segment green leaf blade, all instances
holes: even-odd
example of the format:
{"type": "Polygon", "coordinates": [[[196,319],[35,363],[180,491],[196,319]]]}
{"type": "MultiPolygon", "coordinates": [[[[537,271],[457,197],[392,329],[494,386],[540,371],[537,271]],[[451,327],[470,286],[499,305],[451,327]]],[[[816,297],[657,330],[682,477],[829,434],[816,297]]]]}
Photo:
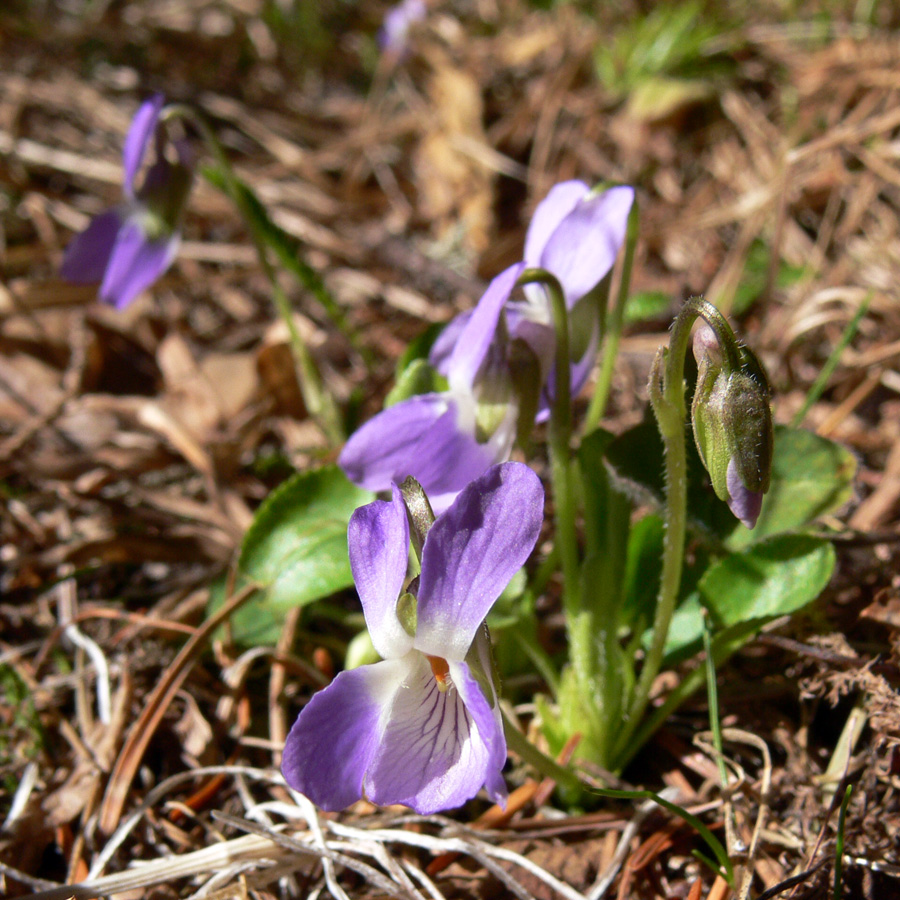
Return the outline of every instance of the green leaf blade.
{"type": "Polygon", "coordinates": [[[731,554],[712,565],[700,579],[699,590],[703,603],[710,612],[717,627],[727,627],[754,620],[768,620],[798,611],[817,598],[828,583],[835,566],[836,556],[832,544],[824,539],[807,535],[785,534],[755,544],[746,550],[731,554]]]}
{"type": "Polygon", "coordinates": [[[259,509],[244,539],[238,563],[238,587],[250,583],[260,586],[260,593],[237,613],[232,621],[233,637],[241,644],[264,643],[276,640],[289,610],[328,596],[354,584],[350,570],[346,536],[349,519],[355,509],[371,501],[375,495],[352,484],[335,464],[294,475],[269,495],[259,509]]]}

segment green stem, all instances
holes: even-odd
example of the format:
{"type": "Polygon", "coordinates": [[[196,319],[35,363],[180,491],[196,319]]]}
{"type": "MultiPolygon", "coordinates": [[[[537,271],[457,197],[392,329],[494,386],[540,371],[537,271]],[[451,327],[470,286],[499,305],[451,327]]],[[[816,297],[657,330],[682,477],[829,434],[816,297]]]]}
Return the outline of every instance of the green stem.
{"type": "Polygon", "coordinates": [[[518,284],[539,283],[545,287],[550,302],[556,337],[555,370],[555,394],[551,410],[548,440],[555,508],[556,543],[559,548],[564,582],[563,597],[567,620],[576,612],[579,564],[575,516],[576,508],[570,468],[570,452],[572,425],[570,386],[568,313],[561,285],[553,275],[541,269],[526,269],[519,278],[518,284]]]}
{"type": "Polygon", "coordinates": [[[253,210],[249,207],[248,200],[214,131],[206,120],[197,110],[182,104],[174,104],[166,108],[167,118],[182,117],[194,123],[218,166],[226,185],[228,195],[238,209],[248,228],[263,271],[270,284],[276,307],[288,330],[291,349],[299,375],[298,381],[305,405],[310,415],[319,425],[326,437],[333,443],[341,443],[344,438],[339,412],[330,394],[324,389],[317,368],[297,327],[289,299],[280,285],[275,271],[269,259],[266,242],[257,225],[253,210]]]}
{"type": "Polygon", "coordinates": [[[653,626],[652,639],[613,753],[613,760],[617,768],[637,749],[633,737],[648,704],[652,684],[660,670],[670,623],[676,607],[682,574],[686,526],[687,470],[685,436],[686,412],[683,370],[692,327],[697,317],[702,317],[715,330],[721,349],[736,370],[740,364],[739,350],[730,327],[715,307],[701,298],[692,298],[685,303],[675,320],[668,351],[661,351],[655,360],[650,379],[650,396],[665,450],[666,498],[664,517],[665,531],[662,572],[653,626]]]}
{"type": "Polygon", "coordinates": [[[559,785],[571,790],[579,792],[583,791],[586,787],[573,772],[565,768],[530,743],[503,711],[502,715],[506,740],[509,748],[545,777],[553,779],[559,785]]]}
{"type": "Polygon", "coordinates": [[[628,296],[639,229],[639,215],[637,201],[635,200],[630,211],[627,224],[625,250],[620,281],[616,301],[608,317],[603,342],[600,371],[582,428],[582,434],[587,434],[597,427],[607,407],[623,327],[624,311],[628,296]]]}
{"type": "MultiPolygon", "coordinates": [[[[620,767],[625,765],[631,757],[681,704],[702,686],[706,677],[706,666],[699,666],[685,675],[665,700],[642,721],[630,740],[627,748],[618,759],[620,767]]],[[[755,624],[742,623],[715,637],[711,643],[711,654],[714,669],[719,668],[727,659],[750,639],[758,628],[755,624]]]]}
{"type": "Polygon", "coordinates": [[[832,900],[841,900],[843,893],[843,862],[846,816],[853,789],[853,784],[847,784],[840,809],[835,849],[834,880],[832,895],[832,900]]]}
{"type": "Polygon", "coordinates": [[[703,615],[703,640],[705,656],[704,666],[706,677],[710,727],[713,739],[713,744],[717,752],[716,760],[722,787],[727,791],[729,786],[728,775],[724,760],[724,752],[718,704],[716,673],[716,666],[713,654],[712,644],[711,623],[707,612],[704,608],[703,615]]]}

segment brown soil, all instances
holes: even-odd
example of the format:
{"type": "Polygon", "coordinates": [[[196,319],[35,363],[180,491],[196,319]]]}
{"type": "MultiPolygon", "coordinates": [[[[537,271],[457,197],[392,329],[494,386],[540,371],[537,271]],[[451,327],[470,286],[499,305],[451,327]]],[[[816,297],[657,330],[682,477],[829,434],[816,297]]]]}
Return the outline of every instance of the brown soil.
{"type": "Polygon", "coordinates": [[[692,826],[660,810],[612,800],[582,814],[567,810],[522,767],[513,769],[511,815],[499,820],[480,803],[429,821],[360,804],[338,817],[295,806],[287,829],[284,808],[247,812],[262,803],[293,802],[273,779],[286,732],[304,699],[339,662],[336,626],[290,617],[275,650],[240,652],[204,627],[209,588],[228,569],[258,503],[287,475],[335,454],[306,411],[271,293],[241,220],[222,195],[202,179],[191,197],[179,260],[160,282],[122,313],[96,303],[96,289],[67,285],[56,274],[65,245],[92,215],[120,201],[120,146],[138,102],[154,89],[203,109],[235,166],[302,251],[347,316],[342,328],[311,292],[284,278],[298,325],[333,396],[358,422],[378,409],[408,340],[475,303],[487,279],[518,258],[530,212],[554,182],[573,177],[635,184],[643,216],[632,290],[663,292],[672,299],[663,315],[630,328],[623,343],[607,427],[619,432],[641,417],[649,363],[682,299],[700,292],[728,312],[769,369],[777,421],[790,422],[863,301],[867,312],[803,425],[848,446],[860,461],[855,499],[825,526],[837,533],[838,570],[825,595],[805,614],[776,623],[728,664],[718,690],[737,787],[724,797],[711,753],[691,740],[709,726],[704,696],[684,706],[625,774],[631,784],[673,794],[725,841],[724,823],[735,820],[754,896],[827,897],[833,890],[839,807],[847,784],[854,785],[844,824],[844,897],[900,897],[900,597],[897,572],[900,559],[900,41],[885,3],[862,25],[838,9],[824,25],[799,3],[761,9],[723,35],[727,66],[710,74],[704,91],[647,109],[597,82],[592,54],[625,28],[627,10],[588,16],[583,5],[561,3],[544,12],[521,0],[434,2],[404,61],[378,61],[373,37],[386,7],[378,2],[302,4],[239,0],[58,2],[12,2],[0,12],[0,486],[5,503],[0,518],[0,813],[0,892],[10,897],[110,875],[77,896],[153,897],[334,896],[597,897],[604,873],[618,898],[726,897],[727,888],[692,854],[709,852],[692,826]],[[109,670],[111,719],[99,721],[97,664],[63,632],[69,622],[92,640],[109,670]],[[137,863],[157,866],[127,880],[137,863]]]}

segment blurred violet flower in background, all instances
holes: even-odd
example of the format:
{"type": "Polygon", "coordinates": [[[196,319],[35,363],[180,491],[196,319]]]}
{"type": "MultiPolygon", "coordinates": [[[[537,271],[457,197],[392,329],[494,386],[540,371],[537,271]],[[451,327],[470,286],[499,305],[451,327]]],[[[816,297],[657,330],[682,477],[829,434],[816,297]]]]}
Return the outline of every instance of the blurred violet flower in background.
{"type": "Polygon", "coordinates": [[[176,256],[180,240],[180,223],[193,177],[194,160],[192,151],[186,140],[168,141],[165,128],[160,120],[165,98],[158,93],[140,106],[132,122],[123,149],[124,183],[124,203],[95,217],[88,227],[68,245],[61,269],[62,278],[78,283],[101,281],[99,295],[101,300],[122,309],[167,270],[176,256]],[[156,161],[147,169],[141,188],[136,188],[136,180],[148,154],[151,142],[155,142],[156,161]],[[178,161],[170,162],[165,156],[168,142],[174,149],[178,161]]]}
{"type": "Polygon", "coordinates": [[[407,54],[409,33],[413,24],[425,20],[427,10],[424,0],[402,0],[390,9],[385,15],[382,26],[378,34],[378,43],[383,53],[395,60],[401,59],[407,54]]]}
{"type": "Polygon", "coordinates": [[[392,501],[376,501],[356,510],[347,529],[351,567],[374,646],[384,660],[341,673],[306,704],[287,739],[281,766],[287,783],[326,810],[340,810],[364,796],[377,805],[405,804],[422,815],[456,807],[473,797],[483,785],[492,801],[503,804],[508,793],[501,772],[506,759],[506,743],[492,675],[490,640],[483,622],[490,608],[530,554],[539,536],[543,513],[543,489],[537,476],[524,464],[509,463],[491,468],[467,487],[429,529],[421,553],[421,574],[405,590],[410,538],[406,507],[396,485],[392,501]]]}

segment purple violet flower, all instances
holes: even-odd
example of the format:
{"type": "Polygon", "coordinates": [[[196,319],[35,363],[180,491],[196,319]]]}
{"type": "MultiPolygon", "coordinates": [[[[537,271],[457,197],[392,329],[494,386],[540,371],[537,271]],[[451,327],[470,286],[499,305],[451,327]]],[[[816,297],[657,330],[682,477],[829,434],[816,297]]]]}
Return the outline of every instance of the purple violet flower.
{"type": "Polygon", "coordinates": [[[378,34],[378,43],[383,53],[397,60],[402,59],[408,50],[409,31],[414,24],[425,19],[427,11],[425,3],[421,0],[402,0],[390,9],[385,15],[382,26],[378,34]]]}
{"type": "MultiPolygon", "coordinates": [[[[617,186],[598,192],[581,181],[573,180],[555,185],[536,208],[526,235],[523,268],[539,268],[553,274],[560,282],[570,314],[570,344],[573,350],[570,378],[573,397],[584,386],[593,366],[599,337],[599,316],[589,315],[590,329],[585,333],[579,304],[587,301],[612,268],[625,239],[629,214],[634,200],[634,189],[628,186],[617,186]]],[[[546,418],[552,397],[555,339],[550,306],[544,288],[536,283],[523,286],[527,302],[506,301],[503,310],[510,339],[523,339],[540,361],[544,388],[538,419],[546,418]]],[[[433,348],[430,361],[445,376],[454,346],[462,337],[464,324],[472,313],[464,313],[450,323],[433,348]]]]}
{"type": "Polygon", "coordinates": [[[124,203],[95,217],[90,225],[68,245],[60,272],[63,278],[76,283],[101,282],[99,294],[101,300],[122,309],[164,273],[175,258],[180,241],[180,222],[193,176],[193,155],[186,141],[172,141],[178,161],[172,162],[165,158],[166,132],[160,120],[165,98],[158,94],[142,104],[134,117],[123,147],[124,203]],[[136,189],[136,180],[154,139],[156,146],[156,161],[148,168],[141,187],[136,189]]]}
{"type": "Polygon", "coordinates": [[[453,319],[435,343],[428,360],[449,383],[449,391],[418,395],[383,410],[351,436],[337,460],[351,481],[369,490],[382,491],[412,475],[425,489],[436,512],[443,510],[467,483],[492,465],[508,459],[516,437],[522,384],[516,384],[509,362],[510,347],[517,338],[532,352],[543,388],[537,408],[539,420],[547,417],[552,396],[555,338],[549,302],[541,285],[525,285],[526,302],[510,300],[518,279],[526,267],[542,267],[559,278],[572,316],[572,394],[578,393],[590,374],[599,337],[598,316],[590,315],[590,332],[579,334],[581,306],[612,268],[624,240],[634,193],[631,187],[616,187],[597,193],[578,180],[557,184],[537,207],[526,237],[524,261],[508,268],[493,280],[475,308],[453,319]]]}
{"type": "Polygon", "coordinates": [[[281,766],[287,783],[326,810],[340,810],[364,796],[377,805],[405,804],[423,815],[457,807],[473,797],[483,785],[492,801],[503,804],[508,793],[501,772],[506,759],[506,744],[492,676],[489,639],[482,623],[494,602],[530,554],[540,533],[543,511],[543,489],[537,476],[524,464],[508,463],[493,467],[465,488],[429,530],[422,549],[421,575],[404,590],[409,554],[409,525],[403,499],[394,485],[392,501],[376,501],[356,510],[347,529],[351,566],[374,646],[384,660],[344,672],[306,704],[287,739],[281,766]]]}
{"type": "Polygon", "coordinates": [[[414,396],[384,410],[366,423],[351,436],[337,460],[351,481],[370,490],[381,491],[411,475],[422,485],[436,513],[443,511],[462,489],[491,465],[508,459],[515,437],[517,408],[512,399],[500,410],[498,419],[490,423],[488,434],[479,419],[479,401],[492,382],[491,374],[503,361],[496,358],[494,338],[500,314],[523,268],[520,263],[507,269],[493,280],[478,305],[461,324],[456,341],[440,369],[449,382],[449,391],[414,396]]]}
{"type": "MultiPolygon", "coordinates": [[[[577,179],[555,185],[535,209],[525,240],[524,260],[528,267],[541,268],[553,274],[560,282],[570,314],[570,344],[572,348],[571,393],[573,398],[586,383],[594,364],[599,338],[599,315],[589,315],[587,330],[578,309],[580,303],[587,300],[612,269],[626,236],[628,219],[634,200],[634,189],[629,186],[615,186],[599,192],[577,179]]],[[[537,284],[524,287],[529,303],[518,311],[523,324],[518,326],[527,341],[524,322],[552,329],[552,314],[543,288],[537,284]]],[[[549,370],[547,387],[542,402],[542,417],[546,417],[552,394],[552,365],[554,341],[544,344],[543,358],[549,370]]]]}

